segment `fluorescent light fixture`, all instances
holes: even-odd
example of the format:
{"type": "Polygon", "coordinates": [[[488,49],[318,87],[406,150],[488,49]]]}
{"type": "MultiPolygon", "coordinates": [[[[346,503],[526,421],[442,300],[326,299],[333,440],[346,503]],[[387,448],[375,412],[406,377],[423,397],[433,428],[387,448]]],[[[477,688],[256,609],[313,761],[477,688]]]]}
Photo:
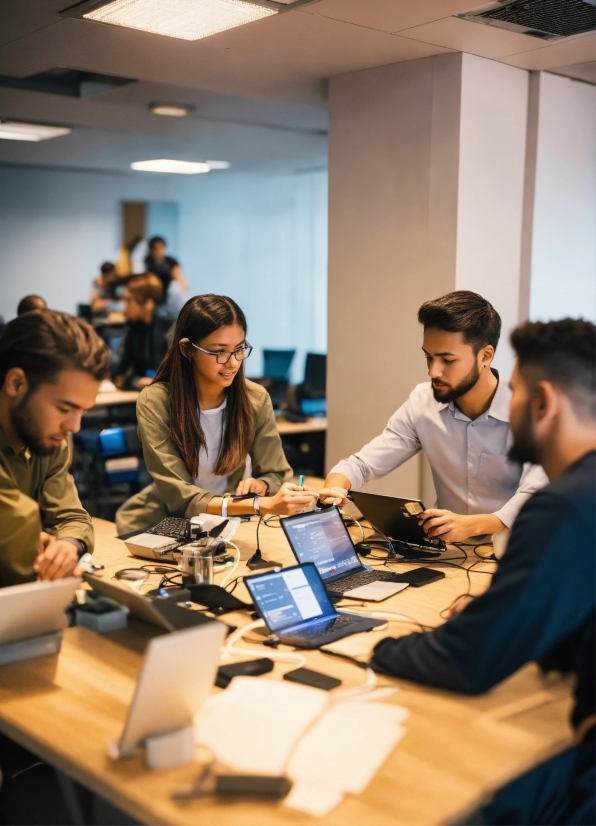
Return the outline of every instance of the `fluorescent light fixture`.
{"type": "Polygon", "coordinates": [[[149,107],[150,111],[154,114],[162,116],[177,117],[184,117],[194,110],[194,106],[188,106],[180,104],[172,104],[152,103],[149,107]]]}
{"type": "Polygon", "coordinates": [[[20,141],[37,142],[64,135],[71,133],[72,129],[64,127],[57,127],[38,124],[26,123],[11,121],[0,121],[0,139],[20,141]]]}
{"type": "Polygon", "coordinates": [[[130,165],[133,170],[165,173],[186,174],[199,174],[209,172],[211,167],[207,163],[199,162],[194,162],[166,159],[155,159],[150,160],[134,162],[130,165]]]}
{"type": "Polygon", "coordinates": [[[204,162],[213,170],[221,170],[230,168],[230,163],[226,161],[221,161],[209,160],[204,162]]]}
{"type": "Polygon", "coordinates": [[[269,8],[240,0],[114,0],[108,4],[91,10],[83,14],[84,18],[167,36],[190,40],[196,40],[276,14],[279,9],[269,8]]]}

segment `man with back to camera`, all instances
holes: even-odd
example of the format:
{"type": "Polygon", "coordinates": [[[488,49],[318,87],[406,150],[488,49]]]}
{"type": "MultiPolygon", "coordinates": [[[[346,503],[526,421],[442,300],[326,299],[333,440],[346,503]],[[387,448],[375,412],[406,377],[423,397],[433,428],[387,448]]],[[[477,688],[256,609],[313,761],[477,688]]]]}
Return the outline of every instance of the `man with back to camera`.
{"type": "Polygon", "coordinates": [[[69,467],[69,451],[66,441],[68,434],[80,430],[82,412],[94,406],[101,379],[105,377],[110,360],[109,350],[90,325],[81,319],[49,310],[33,310],[8,323],[0,337],[0,526],[0,587],[38,579],[49,580],[58,579],[72,574],[82,553],[93,551],[94,534],[90,517],[81,505],[69,467]]]}
{"type": "Polygon", "coordinates": [[[21,316],[26,312],[37,309],[47,309],[47,304],[43,297],[33,294],[29,294],[21,299],[17,308],[17,316],[21,316]]]}
{"type": "Polygon", "coordinates": [[[511,527],[520,508],[533,492],[548,482],[540,467],[528,463],[522,468],[508,460],[507,452],[511,442],[508,411],[510,391],[491,365],[500,336],[501,319],[490,303],[476,293],[461,290],[422,304],[417,319],[424,326],[423,348],[431,381],[419,384],[405,403],[391,417],[383,433],[347,459],[340,461],[329,473],[319,496],[324,503],[346,504],[349,490],[361,488],[366,482],[385,476],[423,449],[430,463],[439,507],[426,509],[419,518],[427,534],[449,542],[461,542],[475,536],[499,533],[511,527]]]}
{"type": "Polygon", "coordinates": [[[596,570],[596,325],[582,320],[565,319],[546,323],[527,322],[513,331],[511,339],[517,358],[511,379],[510,421],[514,441],[508,453],[513,461],[541,463],[550,481],[524,504],[513,526],[508,548],[487,591],[472,601],[460,614],[430,633],[415,633],[396,639],[386,638],[375,646],[372,664],[377,671],[470,695],[485,692],[526,664],[537,659],[545,670],[573,671],[577,676],[572,722],[577,745],[501,790],[484,812],[485,824],[594,824],[595,637],[596,570]]]}
{"type": "Polygon", "coordinates": [[[167,351],[170,338],[168,334],[172,326],[171,319],[156,315],[156,307],[160,303],[163,293],[161,282],[155,275],[147,273],[130,278],[123,296],[124,313],[130,324],[125,334],[121,355],[114,381],[117,386],[141,389],[151,383],[153,375],[167,351]]]}

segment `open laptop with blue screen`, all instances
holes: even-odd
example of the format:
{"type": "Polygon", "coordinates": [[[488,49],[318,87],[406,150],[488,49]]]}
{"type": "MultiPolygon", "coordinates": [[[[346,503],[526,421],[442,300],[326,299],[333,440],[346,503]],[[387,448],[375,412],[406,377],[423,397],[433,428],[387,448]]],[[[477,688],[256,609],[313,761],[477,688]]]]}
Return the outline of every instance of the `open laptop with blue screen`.
{"type": "Polygon", "coordinates": [[[298,562],[303,564],[309,562],[314,563],[329,593],[342,595],[346,597],[371,601],[379,601],[392,596],[408,586],[402,575],[386,571],[372,570],[362,564],[339,511],[335,506],[326,510],[294,515],[280,520],[283,529],[293,552],[298,562]]]}
{"type": "Polygon", "coordinates": [[[315,565],[310,563],[302,565],[244,578],[244,582],[258,611],[270,632],[276,634],[281,642],[304,648],[315,648],[353,634],[363,632],[384,624],[384,621],[336,611],[327,594],[323,583],[315,565]]]}

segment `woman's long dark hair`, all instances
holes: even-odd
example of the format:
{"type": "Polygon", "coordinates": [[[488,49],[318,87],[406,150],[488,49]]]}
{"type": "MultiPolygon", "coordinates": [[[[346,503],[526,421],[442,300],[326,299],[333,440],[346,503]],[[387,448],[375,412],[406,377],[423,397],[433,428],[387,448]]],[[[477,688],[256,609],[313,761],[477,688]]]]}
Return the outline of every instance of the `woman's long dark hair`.
{"type": "MultiPolygon", "coordinates": [[[[177,448],[190,474],[194,477],[198,476],[200,447],[206,448],[206,442],[197,411],[197,391],[193,377],[191,360],[180,351],[179,341],[186,338],[195,345],[220,328],[236,324],[240,325],[246,336],[247,328],[246,318],[240,307],[229,297],[212,294],[193,296],[183,307],[177,321],[172,344],[156,372],[154,383],[161,382],[168,384],[170,397],[170,437],[177,448]]],[[[214,471],[216,475],[228,475],[244,465],[250,446],[250,432],[254,417],[254,411],[249,397],[244,374],[244,364],[242,363],[226,394],[225,423],[223,438],[214,471]]]]}

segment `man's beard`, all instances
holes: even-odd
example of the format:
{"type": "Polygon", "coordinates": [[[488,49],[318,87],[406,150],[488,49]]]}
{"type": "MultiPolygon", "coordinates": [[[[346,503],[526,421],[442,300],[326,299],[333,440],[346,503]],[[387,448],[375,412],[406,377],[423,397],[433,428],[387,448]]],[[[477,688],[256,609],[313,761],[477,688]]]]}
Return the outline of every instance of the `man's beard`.
{"type": "Polygon", "coordinates": [[[450,387],[446,390],[436,390],[433,385],[432,389],[435,400],[442,403],[448,403],[454,401],[464,395],[475,386],[480,376],[480,372],[476,362],[469,374],[455,387],[450,387]]]}
{"type": "Polygon", "coordinates": [[[30,397],[26,396],[18,406],[12,411],[12,424],[19,438],[30,450],[33,453],[40,456],[46,456],[61,448],[48,445],[43,441],[43,435],[38,426],[33,413],[33,406],[30,401],[30,397]]]}
{"type": "Polygon", "coordinates": [[[533,431],[530,408],[527,404],[517,433],[513,433],[513,442],[508,452],[508,458],[513,462],[523,464],[527,462],[535,464],[540,464],[537,445],[533,431]]]}

